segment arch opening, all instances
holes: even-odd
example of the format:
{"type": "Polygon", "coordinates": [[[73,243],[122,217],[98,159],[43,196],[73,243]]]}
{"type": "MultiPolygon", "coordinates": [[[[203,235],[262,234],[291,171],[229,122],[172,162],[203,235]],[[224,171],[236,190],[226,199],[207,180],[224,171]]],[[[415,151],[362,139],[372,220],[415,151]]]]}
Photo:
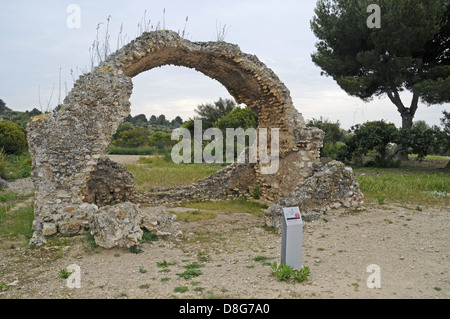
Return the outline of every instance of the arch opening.
{"type": "MultiPolygon", "coordinates": [[[[190,68],[170,65],[164,65],[139,74],[132,78],[133,86],[133,92],[130,97],[131,107],[131,115],[145,114],[149,119],[151,115],[157,116],[164,114],[167,119],[172,119],[179,115],[185,121],[196,116],[194,111],[197,106],[201,104],[205,104],[214,102],[221,98],[234,100],[227,90],[219,81],[210,78],[202,73],[190,68]]],[[[238,106],[245,107],[243,103],[238,106]]]]}

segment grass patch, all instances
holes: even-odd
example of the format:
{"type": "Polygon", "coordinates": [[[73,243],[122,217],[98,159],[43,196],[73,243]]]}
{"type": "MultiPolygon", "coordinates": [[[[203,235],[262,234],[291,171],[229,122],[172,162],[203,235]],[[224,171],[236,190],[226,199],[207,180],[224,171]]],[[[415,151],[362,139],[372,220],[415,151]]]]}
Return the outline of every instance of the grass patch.
{"type": "Polygon", "coordinates": [[[132,246],[128,249],[129,253],[135,254],[139,254],[145,252],[136,245],[134,246],[132,246]]]}
{"type": "Polygon", "coordinates": [[[22,237],[28,241],[32,236],[33,232],[32,228],[32,224],[34,217],[34,209],[31,203],[30,205],[18,208],[17,210],[12,210],[10,205],[2,206],[0,208],[0,236],[9,238],[13,238],[22,237]]]}
{"type": "Polygon", "coordinates": [[[136,185],[138,191],[145,191],[158,186],[174,186],[189,185],[218,171],[221,167],[205,164],[178,164],[165,160],[165,158],[161,156],[155,156],[151,158],[141,157],[139,160],[139,164],[127,164],[126,167],[135,177],[136,185]]]}
{"type": "Polygon", "coordinates": [[[196,201],[184,202],[180,203],[180,206],[197,209],[223,211],[231,213],[247,213],[255,215],[259,217],[263,217],[263,210],[267,208],[268,206],[255,201],[251,201],[244,199],[233,199],[235,200],[221,201],[196,201]]]}
{"type": "Polygon", "coordinates": [[[450,173],[443,171],[436,170],[427,171],[421,170],[404,168],[406,169],[359,169],[355,170],[360,187],[367,200],[371,200],[383,204],[387,201],[420,204],[450,204],[450,196],[437,196],[436,194],[450,194],[450,173]]]}
{"type": "Polygon", "coordinates": [[[164,261],[158,262],[156,263],[158,268],[166,268],[172,265],[175,265],[175,262],[167,262],[166,260],[162,260],[164,261]]]}
{"type": "MultiPolygon", "coordinates": [[[[446,156],[436,155],[428,155],[424,158],[429,159],[431,159],[445,161],[449,161],[450,159],[450,157],[446,156]]],[[[419,156],[416,154],[409,154],[408,157],[416,159],[419,156]]]]}
{"type": "Polygon", "coordinates": [[[161,149],[156,148],[158,147],[141,147],[137,148],[125,147],[117,147],[109,145],[106,151],[108,154],[121,155],[152,155],[159,154],[161,155],[168,151],[167,150],[161,149]]]}
{"type": "Polygon", "coordinates": [[[145,273],[148,271],[142,266],[140,266],[139,269],[139,273],[145,273]]]}
{"type": "Polygon", "coordinates": [[[216,213],[212,212],[196,210],[195,211],[187,212],[177,212],[169,211],[169,213],[172,213],[177,215],[177,221],[201,220],[212,219],[216,218],[216,213]]]}
{"type": "Polygon", "coordinates": [[[259,262],[263,262],[273,259],[272,257],[262,256],[257,256],[251,260],[254,260],[252,261],[259,262]]]}
{"type": "Polygon", "coordinates": [[[12,191],[8,191],[0,194],[0,202],[3,203],[13,202],[25,199],[33,196],[34,195],[33,193],[27,194],[19,194],[12,191]]]}
{"type": "Polygon", "coordinates": [[[18,179],[26,178],[31,176],[31,166],[32,164],[31,157],[28,151],[20,155],[6,154],[0,151],[0,177],[8,181],[14,181],[18,179]]]}
{"type": "Polygon", "coordinates": [[[7,291],[8,289],[8,285],[6,283],[2,281],[1,283],[0,281],[0,292],[7,291]]]}
{"type": "Polygon", "coordinates": [[[179,286],[174,288],[174,292],[183,293],[187,292],[189,290],[188,286],[179,286]]]}
{"type": "Polygon", "coordinates": [[[183,273],[179,273],[177,274],[178,276],[183,278],[187,280],[188,280],[201,275],[203,274],[201,270],[197,268],[187,268],[183,273]]]}

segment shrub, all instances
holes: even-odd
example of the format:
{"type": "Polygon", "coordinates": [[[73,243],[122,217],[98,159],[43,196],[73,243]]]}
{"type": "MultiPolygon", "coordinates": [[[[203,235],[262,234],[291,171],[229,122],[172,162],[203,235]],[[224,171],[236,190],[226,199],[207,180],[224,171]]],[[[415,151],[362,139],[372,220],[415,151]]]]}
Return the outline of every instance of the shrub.
{"type": "Polygon", "coordinates": [[[149,145],[151,146],[155,146],[159,149],[162,149],[166,147],[170,147],[174,145],[174,143],[171,139],[171,133],[167,133],[159,131],[157,131],[152,134],[149,140],[149,145]]]}
{"type": "Polygon", "coordinates": [[[324,145],[330,143],[336,143],[341,141],[344,137],[344,131],[340,128],[340,124],[338,120],[335,124],[331,122],[327,119],[323,119],[321,116],[320,119],[313,119],[308,121],[307,126],[310,127],[316,127],[320,129],[325,132],[324,141],[324,145]]]}
{"type": "Polygon", "coordinates": [[[148,129],[143,127],[139,127],[141,128],[128,129],[120,132],[117,138],[112,143],[113,146],[120,147],[136,148],[139,147],[146,146],[149,144],[150,138],[148,129]]]}
{"type": "Polygon", "coordinates": [[[388,167],[393,166],[393,157],[395,153],[392,150],[392,144],[397,142],[399,137],[398,131],[394,124],[381,121],[373,121],[371,122],[367,122],[361,125],[356,125],[351,128],[354,134],[347,142],[346,149],[347,151],[346,158],[355,160],[371,152],[372,150],[375,156],[373,165],[379,167],[388,167]]]}
{"type": "Polygon", "coordinates": [[[2,148],[5,153],[19,155],[25,151],[27,147],[26,135],[22,128],[18,125],[12,122],[8,121],[0,121],[0,148],[2,148]]]}
{"type": "Polygon", "coordinates": [[[238,107],[234,109],[234,110],[218,119],[214,124],[214,126],[220,129],[225,133],[226,128],[240,128],[244,129],[253,128],[257,128],[258,124],[258,118],[255,112],[251,109],[247,107],[243,108],[238,107]]]}
{"type": "Polygon", "coordinates": [[[325,142],[321,151],[321,156],[324,157],[330,157],[336,160],[340,160],[343,156],[341,155],[346,152],[346,146],[344,142],[335,142],[337,143],[331,142],[325,142]]]}

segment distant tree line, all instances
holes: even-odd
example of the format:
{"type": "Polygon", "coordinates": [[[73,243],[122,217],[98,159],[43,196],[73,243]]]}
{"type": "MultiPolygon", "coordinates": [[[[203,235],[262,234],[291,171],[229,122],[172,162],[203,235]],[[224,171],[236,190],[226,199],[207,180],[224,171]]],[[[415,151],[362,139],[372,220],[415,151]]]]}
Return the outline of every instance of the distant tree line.
{"type": "Polygon", "coordinates": [[[443,116],[441,119],[441,127],[436,125],[430,127],[425,121],[415,121],[409,131],[398,128],[393,124],[382,121],[372,121],[352,126],[350,130],[346,131],[341,128],[339,121],[334,123],[322,118],[309,120],[307,125],[317,127],[325,131],[325,136],[321,156],[328,157],[356,165],[363,165],[381,167],[393,167],[401,165],[398,156],[401,149],[398,145],[408,145],[408,154],[417,154],[417,160],[421,161],[428,155],[433,155],[450,156],[450,113],[443,110],[443,116]],[[371,158],[368,162],[364,163],[364,156],[371,158]]]}
{"type": "MultiPolygon", "coordinates": [[[[399,165],[398,155],[401,149],[399,145],[408,145],[408,154],[417,154],[417,160],[422,160],[428,155],[450,156],[450,112],[443,111],[443,116],[440,120],[440,126],[429,126],[425,121],[416,121],[408,131],[397,128],[394,124],[383,121],[372,121],[352,126],[349,130],[341,129],[339,121],[333,122],[323,118],[308,120],[307,126],[318,127],[325,132],[321,156],[331,158],[355,165],[362,165],[364,157],[368,156],[371,160],[364,164],[380,167],[390,167],[399,165]]],[[[220,98],[217,102],[198,105],[195,110],[196,116],[184,122],[180,116],[176,116],[173,120],[169,120],[163,115],[147,117],[143,114],[126,117],[112,137],[109,152],[119,154],[165,154],[170,153],[172,147],[178,142],[171,139],[171,134],[174,129],[182,127],[194,132],[194,120],[202,120],[202,127],[203,131],[210,127],[220,128],[225,136],[225,128],[258,128],[258,116],[248,107],[241,108],[232,100],[220,98]]],[[[0,149],[1,153],[17,156],[27,153],[26,124],[30,118],[42,114],[38,109],[23,112],[14,111],[7,107],[4,101],[0,99],[0,149]]]]}
{"type": "Polygon", "coordinates": [[[194,120],[202,120],[202,130],[212,127],[216,127],[222,130],[225,135],[225,128],[236,128],[241,127],[245,129],[251,127],[256,128],[258,124],[256,114],[249,108],[240,108],[233,100],[220,98],[219,100],[213,103],[209,103],[198,105],[195,110],[196,116],[185,121],[179,116],[170,121],[166,119],[165,115],[159,115],[157,118],[154,114],[148,118],[143,114],[134,116],[129,115],[119,127],[116,133],[113,135],[109,151],[113,153],[141,154],[146,153],[169,153],[173,145],[179,142],[171,139],[171,130],[181,127],[188,129],[193,135],[194,129],[194,120]]]}

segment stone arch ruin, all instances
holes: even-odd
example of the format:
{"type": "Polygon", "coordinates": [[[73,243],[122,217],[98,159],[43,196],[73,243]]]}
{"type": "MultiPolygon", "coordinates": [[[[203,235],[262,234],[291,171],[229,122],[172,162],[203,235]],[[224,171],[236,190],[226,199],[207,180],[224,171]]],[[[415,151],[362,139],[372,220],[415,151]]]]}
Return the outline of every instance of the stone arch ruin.
{"type": "MultiPolygon", "coordinates": [[[[58,112],[32,118],[27,127],[27,136],[33,163],[32,176],[35,189],[35,219],[33,223],[34,235],[29,244],[42,245],[48,237],[56,234],[73,235],[107,224],[114,224],[115,231],[120,230],[122,240],[114,243],[119,246],[128,246],[136,243],[142,233],[139,228],[139,206],[153,206],[184,199],[221,199],[239,196],[247,198],[253,185],[259,184],[262,198],[275,203],[273,207],[282,203],[299,206],[309,211],[323,212],[331,206],[359,207],[362,202],[362,195],[351,171],[336,161],[330,166],[321,164],[320,160],[323,132],[316,128],[306,127],[303,117],[294,107],[289,91],[274,73],[255,56],[243,53],[238,46],[223,42],[190,42],[171,30],[145,33],[113,54],[89,73],[81,76],[75,83],[58,112]],[[279,169],[276,174],[262,175],[260,164],[233,164],[192,186],[156,189],[146,194],[133,194],[133,180],[125,183],[122,178],[116,187],[120,189],[126,188],[127,196],[115,197],[113,202],[92,195],[101,188],[89,184],[103,178],[109,169],[113,181],[127,175],[126,169],[104,161],[102,157],[119,125],[130,112],[130,98],[132,91],[132,77],[142,72],[164,65],[182,66],[194,69],[220,82],[239,104],[244,103],[258,114],[260,128],[279,128],[279,169]],[[307,184],[315,190],[313,195],[296,202],[296,191],[312,178],[316,178],[317,184],[307,184]],[[127,220],[135,220],[135,224],[126,226],[120,224],[116,217],[122,214],[127,215],[127,220]],[[117,219],[108,222],[108,215],[117,219]],[[325,198],[317,200],[317,193],[325,198]]],[[[266,214],[266,224],[277,228],[280,212],[271,206],[266,214]]],[[[95,232],[101,238],[101,229],[95,232]]]]}

